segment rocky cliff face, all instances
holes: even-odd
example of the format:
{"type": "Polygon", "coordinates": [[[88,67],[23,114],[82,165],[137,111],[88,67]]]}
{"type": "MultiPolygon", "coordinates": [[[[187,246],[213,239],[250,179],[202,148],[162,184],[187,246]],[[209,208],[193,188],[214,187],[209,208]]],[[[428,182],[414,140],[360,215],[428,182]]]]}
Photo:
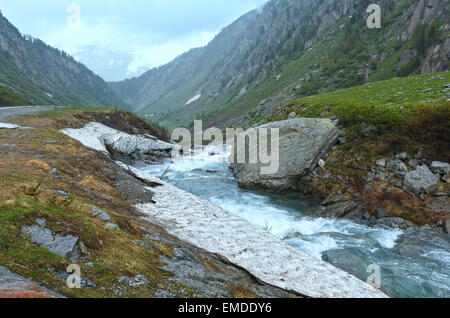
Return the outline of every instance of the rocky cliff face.
{"type": "Polygon", "coordinates": [[[54,105],[74,105],[111,106],[119,107],[125,105],[112,91],[110,87],[98,76],[64,52],[53,48],[41,41],[30,36],[23,36],[0,12],[0,87],[8,90],[14,93],[31,104],[54,105]]]}
{"type": "Polygon", "coordinates": [[[168,124],[189,124],[193,118],[205,119],[210,125],[226,125],[235,123],[229,120],[245,114],[256,107],[259,103],[272,98],[285,100],[293,96],[306,95],[417,72],[447,71],[449,50],[448,23],[449,1],[384,0],[379,3],[382,8],[382,28],[378,30],[369,30],[366,25],[366,10],[371,1],[339,0],[310,1],[272,0],[261,10],[248,13],[225,29],[206,47],[193,50],[181,56],[171,63],[148,72],[138,78],[111,84],[116,93],[130,103],[135,104],[139,112],[156,114],[168,124]]]}

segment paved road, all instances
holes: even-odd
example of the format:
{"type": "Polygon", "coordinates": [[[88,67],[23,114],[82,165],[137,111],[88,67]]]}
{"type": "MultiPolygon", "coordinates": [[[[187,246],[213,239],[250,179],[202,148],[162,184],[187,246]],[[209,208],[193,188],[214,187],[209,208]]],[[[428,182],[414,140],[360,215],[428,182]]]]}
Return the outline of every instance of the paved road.
{"type": "Polygon", "coordinates": [[[0,121],[3,120],[20,115],[29,114],[35,114],[44,111],[52,110],[57,109],[63,108],[66,106],[20,106],[16,107],[0,107],[0,121]]]}

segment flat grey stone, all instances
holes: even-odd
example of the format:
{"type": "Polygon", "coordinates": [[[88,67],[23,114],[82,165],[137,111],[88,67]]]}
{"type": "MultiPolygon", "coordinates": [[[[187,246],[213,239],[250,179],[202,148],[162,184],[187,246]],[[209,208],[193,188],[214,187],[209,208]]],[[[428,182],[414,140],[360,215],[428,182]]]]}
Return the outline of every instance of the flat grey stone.
{"type": "Polygon", "coordinates": [[[109,214],[104,211],[101,210],[95,207],[94,206],[91,210],[91,214],[95,217],[96,217],[101,220],[106,222],[110,222],[111,220],[111,218],[109,214]]]}
{"type": "Polygon", "coordinates": [[[22,232],[27,235],[34,244],[42,245],[42,247],[62,257],[68,257],[70,253],[72,253],[77,242],[78,242],[78,238],[71,235],[65,236],[54,236],[50,230],[37,225],[32,226],[22,226],[22,232]]]}
{"type": "Polygon", "coordinates": [[[54,238],[51,231],[48,229],[41,227],[37,225],[32,225],[34,226],[23,226],[22,228],[22,232],[27,235],[28,235],[31,241],[35,244],[48,244],[54,241],[54,238]]]}
{"type": "Polygon", "coordinates": [[[43,245],[43,247],[56,254],[62,257],[68,257],[70,253],[72,253],[78,241],[78,238],[71,235],[67,235],[69,236],[57,236],[54,241],[43,245]]]}

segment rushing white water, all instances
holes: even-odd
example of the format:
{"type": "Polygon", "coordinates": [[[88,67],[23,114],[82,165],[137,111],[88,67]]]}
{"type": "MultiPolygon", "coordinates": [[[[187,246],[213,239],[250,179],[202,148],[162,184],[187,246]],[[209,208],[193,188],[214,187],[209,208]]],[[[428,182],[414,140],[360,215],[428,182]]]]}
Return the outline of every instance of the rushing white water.
{"type": "MultiPolygon", "coordinates": [[[[295,193],[276,194],[260,191],[252,191],[239,188],[228,168],[219,155],[209,155],[216,152],[213,148],[191,158],[175,162],[168,161],[164,164],[140,167],[140,169],[154,176],[159,177],[180,188],[209,201],[238,216],[270,232],[290,245],[320,259],[324,251],[339,249],[345,249],[360,257],[366,267],[372,264],[378,264],[382,269],[382,287],[395,297],[450,297],[450,273],[448,269],[450,264],[450,253],[449,246],[445,244],[409,257],[402,256],[393,250],[399,237],[403,234],[403,231],[369,227],[347,220],[330,219],[317,217],[307,212],[311,210],[307,202],[295,193]]],[[[359,272],[367,277],[369,273],[359,272]]]]}

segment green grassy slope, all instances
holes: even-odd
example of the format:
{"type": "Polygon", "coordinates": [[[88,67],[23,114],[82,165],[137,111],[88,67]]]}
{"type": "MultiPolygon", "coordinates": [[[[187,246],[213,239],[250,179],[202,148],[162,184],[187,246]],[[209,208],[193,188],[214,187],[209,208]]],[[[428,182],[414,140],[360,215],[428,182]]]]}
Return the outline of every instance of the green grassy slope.
{"type": "Polygon", "coordinates": [[[0,107],[5,106],[21,106],[28,105],[31,103],[19,95],[18,95],[13,92],[12,91],[2,87],[0,87],[0,107]]]}
{"type": "MultiPolygon", "coordinates": [[[[361,112],[371,110],[378,112],[380,116],[399,115],[406,114],[417,104],[440,102],[447,100],[446,96],[450,91],[446,86],[450,83],[450,73],[436,73],[434,74],[425,74],[370,83],[364,85],[297,99],[283,105],[278,108],[278,115],[274,116],[280,118],[290,115],[288,113],[295,112],[298,116],[307,117],[349,117],[353,114],[355,109],[360,109],[361,112]]],[[[368,116],[367,120],[371,120],[368,116]]]]}
{"type": "Polygon", "coordinates": [[[295,113],[295,117],[318,118],[337,118],[343,126],[347,136],[353,145],[379,142],[385,148],[391,150],[398,149],[416,149],[420,147],[426,148],[431,157],[447,161],[450,160],[450,139],[448,133],[450,129],[450,102],[448,97],[449,93],[450,73],[436,73],[399,78],[367,84],[360,86],[293,100],[276,108],[272,115],[262,120],[257,124],[273,121],[284,120],[290,117],[295,113]]]}

